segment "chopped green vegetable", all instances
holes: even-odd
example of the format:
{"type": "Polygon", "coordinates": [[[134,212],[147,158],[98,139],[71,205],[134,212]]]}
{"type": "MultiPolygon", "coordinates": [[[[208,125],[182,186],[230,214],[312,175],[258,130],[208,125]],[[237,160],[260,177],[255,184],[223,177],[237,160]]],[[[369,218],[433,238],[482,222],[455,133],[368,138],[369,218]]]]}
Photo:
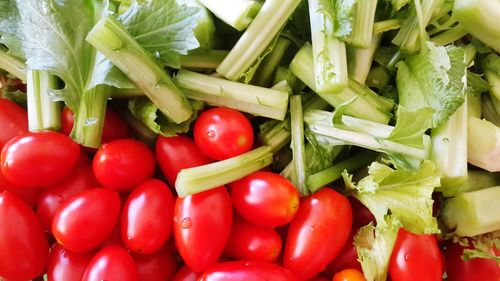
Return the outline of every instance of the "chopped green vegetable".
{"type": "Polygon", "coordinates": [[[61,116],[59,103],[51,100],[51,96],[50,91],[57,88],[57,78],[47,72],[35,70],[27,70],[27,91],[28,123],[28,127],[30,131],[49,130],[61,130],[61,116]]]}
{"type": "Polygon", "coordinates": [[[206,7],[217,17],[222,20],[229,25],[240,31],[242,31],[247,28],[252,21],[259,12],[261,8],[261,4],[259,1],[251,0],[198,0],[206,7]]]}
{"type": "Polygon", "coordinates": [[[306,173],[307,175],[306,166],[304,136],[303,114],[301,98],[299,95],[293,95],[290,100],[290,116],[291,138],[292,159],[294,164],[293,171],[291,176],[291,180],[293,184],[298,190],[301,195],[305,197],[309,193],[306,187],[306,173]]]}
{"type": "Polygon", "coordinates": [[[468,121],[467,140],[467,152],[468,162],[476,166],[492,172],[496,172],[500,171],[500,152],[500,127],[495,126],[494,124],[484,119],[480,119],[475,117],[469,117],[468,121]]]}

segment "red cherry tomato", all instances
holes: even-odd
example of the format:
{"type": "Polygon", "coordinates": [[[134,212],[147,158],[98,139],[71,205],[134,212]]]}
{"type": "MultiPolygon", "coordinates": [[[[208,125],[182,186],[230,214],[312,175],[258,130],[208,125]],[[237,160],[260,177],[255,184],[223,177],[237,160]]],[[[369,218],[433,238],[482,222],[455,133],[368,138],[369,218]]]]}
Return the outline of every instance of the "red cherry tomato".
{"type": "Polygon", "coordinates": [[[288,270],[276,264],[272,263],[256,261],[232,261],[220,263],[212,267],[200,277],[199,281],[224,281],[247,280],[262,280],[285,281],[298,281],[298,278],[288,270]]]}
{"type": "Polygon", "coordinates": [[[346,269],[339,272],[333,277],[333,281],[367,281],[362,273],[362,272],[357,269],[346,269]]]}
{"type": "Polygon", "coordinates": [[[98,181],[104,186],[111,189],[119,191],[127,191],[132,189],[142,182],[152,177],[155,170],[156,161],[153,153],[145,143],[132,139],[120,139],[102,145],[97,152],[93,160],[93,171],[98,181]]]}
{"type": "Polygon", "coordinates": [[[138,270],[141,281],[158,281],[171,280],[177,269],[179,265],[177,258],[177,252],[173,240],[168,243],[158,251],[150,255],[132,254],[134,260],[138,270]]]}
{"type": "Polygon", "coordinates": [[[252,224],[236,216],[233,220],[231,232],[227,243],[224,252],[229,257],[239,260],[251,260],[272,262],[276,260],[281,252],[282,246],[282,240],[276,230],[269,228],[252,224]]]}
{"type": "Polygon", "coordinates": [[[48,243],[41,225],[36,215],[30,207],[25,204],[22,200],[9,191],[5,191],[0,194],[0,220],[1,224],[0,231],[0,279],[4,278],[8,280],[30,280],[41,275],[44,271],[48,259],[49,251],[48,243]]]}
{"type": "Polygon", "coordinates": [[[390,260],[389,267],[389,272],[390,276],[393,281],[415,281],[419,280],[434,281],[442,281],[443,266],[443,262],[439,247],[435,236],[431,235],[413,234],[402,228],[398,231],[398,236],[395,243],[390,260]]]}
{"type": "Polygon", "coordinates": [[[135,252],[142,254],[151,254],[159,250],[169,238],[172,232],[172,227],[174,200],[172,193],[166,184],[159,180],[155,179],[151,179],[145,181],[132,191],[127,200],[122,211],[121,222],[121,232],[122,238],[126,247],[135,252]]]}
{"type": "Polygon", "coordinates": [[[353,212],[353,225],[359,228],[363,226],[367,225],[371,222],[376,220],[374,216],[367,207],[362,204],[359,200],[352,196],[348,197],[348,198],[351,204],[353,212]]]}
{"type": "Polygon", "coordinates": [[[354,237],[358,230],[358,228],[353,227],[350,235],[347,241],[342,249],[335,259],[329,263],[325,270],[326,273],[333,275],[338,272],[347,269],[351,268],[356,269],[360,271],[362,270],[360,262],[358,260],[358,255],[356,249],[354,245],[354,237]]]}
{"type": "Polygon", "coordinates": [[[302,279],[307,279],[313,277],[324,269],[338,254],[345,244],[349,236],[352,225],[352,212],[350,204],[347,198],[332,189],[325,188],[304,199],[301,203],[297,213],[290,225],[284,253],[284,266],[292,271],[302,279]]]}
{"type": "Polygon", "coordinates": [[[231,199],[225,187],[221,187],[181,198],[177,198],[175,203],[174,218],[174,235],[177,247],[181,256],[187,265],[195,272],[202,272],[215,264],[222,253],[230,233],[232,220],[232,208],[231,199]]]}
{"type": "Polygon", "coordinates": [[[177,175],[182,169],[194,167],[210,163],[211,159],[204,155],[196,145],[193,140],[186,136],[182,135],[180,135],[173,137],[168,137],[158,136],[156,143],[156,155],[160,167],[163,174],[166,178],[171,187],[174,187],[177,175]]]}
{"type": "Polygon", "coordinates": [[[28,130],[28,122],[27,113],[25,109],[13,102],[9,100],[4,98],[0,98],[0,151],[6,143],[11,139],[16,136],[26,133],[28,130]]]}
{"type": "Polygon", "coordinates": [[[120,199],[118,193],[108,189],[102,188],[96,188],[83,191],[72,197],[61,205],[54,217],[52,227],[52,233],[58,242],[66,248],[78,252],[85,252],[94,249],[108,237],[112,232],[118,220],[120,211],[120,199]]]}
{"type": "Polygon", "coordinates": [[[82,281],[86,281],[107,280],[112,281],[116,280],[125,281],[139,281],[140,279],[138,271],[133,259],[126,250],[118,246],[111,245],[104,248],[97,252],[90,262],[85,271],[82,281]]]}
{"type": "MultiPolygon", "coordinates": [[[[446,270],[449,281],[474,281],[478,280],[485,281],[496,281],[500,280],[500,268],[496,262],[491,259],[477,258],[466,261],[461,258],[463,254],[464,248],[457,243],[450,241],[446,243],[446,247],[444,251],[446,270]]],[[[473,248],[472,244],[469,248],[473,248]]]]}
{"type": "Polygon", "coordinates": [[[271,227],[279,226],[286,224],[292,220],[299,207],[300,198],[298,192],[295,188],[287,179],[280,175],[269,172],[257,172],[230,184],[232,198],[235,210],[245,219],[255,224],[271,227]]]}
{"type": "Polygon", "coordinates": [[[30,132],[12,139],[4,146],[1,155],[1,170],[6,179],[16,185],[29,188],[46,186],[54,183],[66,177],[76,164],[80,154],[80,148],[78,144],[65,135],[57,132],[49,131],[41,131],[39,132],[30,132]]]}
{"type": "MultiPolygon", "coordinates": [[[[130,137],[130,132],[129,128],[127,124],[121,117],[121,116],[112,109],[108,107],[106,109],[104,122],[102,136],[102,143],[106,143],[115,140],[130,137]]],[[[62,110],[61,119],[62,133],[69,135],[73,129],[74,123],[74,114],[67,106],[62,110]]]]}
{"type": "Polygon", "coordinates": [[[65,248],[61,245],[56,243],[52,248],[50,254],[47,269],[47,279],[53,281],[81,281],[86,268],[92,258],[94,254],[93,252],[79,253],[74,252],[65,248]]]}
{"type": "Polygon", "coordinates": [[[307,280],[310,281],[330,281],[331,279],[330,277],[330,279],[320,275],[316,275],[316,276],[310,279],[307,280]]]}
{"type": "Polygon", "coordinates": [[[82,153],[74,169],[62,180],[45,188],[39,199],[37,207],[37,213],[45,230],[50,231],[52,224],[52,220],[57,210],[61,205],[62,203],[78,193],[87,189],[94,188],[100,186],[93,174],[91,163],[86,155],[82,153]]]}
{"type": "Polygon", "coordinates": [[[43,188],[26,188],[20,187],[8,181],[7,180],[0,171],[0,192],[7,190],[11,192],[16,195],[26,203],[29,207],[34,208],[38,203],[40,197],[43,191],[43,188]]]}
{"type": "Polygon", "coordinates": [[[241,113],[232,109],[220,107],[210,109],[202,113],[196,121],[193,128],[195,142],[203,153],[216,160],[222,160],[236,156],[246,152],[252,148],[254,136],[251,124],[247,118],[241,113]]]}
{"type": "Polygon", "coordinates": [[[202,274],[193,272],[188,266],[182,266],[177,272],[173,278],[172,281],[198,281],[202,274]]]}

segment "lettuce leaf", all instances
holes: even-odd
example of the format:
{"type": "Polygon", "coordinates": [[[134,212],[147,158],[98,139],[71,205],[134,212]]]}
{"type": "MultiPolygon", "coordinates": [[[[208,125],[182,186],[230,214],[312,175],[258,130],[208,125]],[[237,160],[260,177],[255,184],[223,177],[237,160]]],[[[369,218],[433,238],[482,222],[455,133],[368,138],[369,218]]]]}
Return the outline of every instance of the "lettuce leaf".
{"type": "Polygon", "coordinates": [[[24,60],[24,53],[22,49],[22,40],[23,36],[20,24],[21,20],[17,7],[14,0],[0,0],[0,44],[4,44],[8,49],[8,54],[24,60]]]}

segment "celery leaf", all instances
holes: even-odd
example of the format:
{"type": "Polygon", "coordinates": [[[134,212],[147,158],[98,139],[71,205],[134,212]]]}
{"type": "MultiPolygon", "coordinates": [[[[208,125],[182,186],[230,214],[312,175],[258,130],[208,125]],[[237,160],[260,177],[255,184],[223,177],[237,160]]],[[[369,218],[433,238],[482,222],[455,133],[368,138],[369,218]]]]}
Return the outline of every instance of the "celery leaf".
{"type": "Polygon", "coordinates": [[[20,24],[21,19],[17,8],[14,0],[0,0],[0,44],[4,44],[8,49],[8,54],[19,58],[24,60],[24,53],[22,49],[22,40],[23,36],[20,24]]]}

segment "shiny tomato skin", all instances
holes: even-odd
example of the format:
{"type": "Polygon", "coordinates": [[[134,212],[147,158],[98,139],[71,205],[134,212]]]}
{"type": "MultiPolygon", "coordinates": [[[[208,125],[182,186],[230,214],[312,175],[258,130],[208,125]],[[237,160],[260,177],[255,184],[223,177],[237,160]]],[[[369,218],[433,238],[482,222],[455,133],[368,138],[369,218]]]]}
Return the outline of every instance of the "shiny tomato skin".
{"type": "Polygon", "coordinates": [[[94,255],[94,252],[78,253],[74,252],[65,248],[61,245],[56,243],[52,248],[50,254],[47,269],[47,276],[48,280],[55,281],[81,281],[86,268],[90,261],[94,255]]]}
{"type": "Polygon", "coordinates": [[[221,255],[228,240],[231,228],[233,214],[232,209],[231,199],[225,187],[220,187],[196,194],[176,199],[174,213],[174,237],[180,254],[186,264],[195,272],[202,272],[215,264],[221,255]]]}
{"type": "MultiPolygon", "coordinates": [[[[446,246],[444,252],[447,276],[449,281],[474,281],[478,280],[485,281],[496,281],[500,280],[500,268],[494,260],[481,258],[472,259],[468,261],[462,260],[461,256],[463,255],[464,248],[457,243],[450,241],[446,243],[446,246]]],[[[473,248],[472,244],[471,246],[467,248],[473,248]]]]}
{"type": "Polygon", "coordinates": [[[266,227],[253,224],[235,216],[233,221],[230,235],[224,251],[224,254],[236,260],[248,260],[274,262],[278,257],[282,249],[282,241],[280,236],[276,230],[266,227]]]}
{"type": "Polygon", "coordinates": [[[171,280],[179,266],[179,263],[177,259],[177,251],[174,243],[172,239],[163,247],[158,251],[152,254],[146,255],[137,254],[133,253],[131,254],[134,260],[138,270],[141,281],[160,281],[171,280]]]}
{"type": "Polygon", "coordinates": [[[30,188],[43,187],[54,183],[66,177],[76,164],[80,154],[80,146],[67,136],[58,132],[50,131],[40,131],[38,132],[30,132],[14,138],[9,141],[4,147],[1,154],[1,170],[6,179],[16,185],[23,187],[30,188]]]}
{"type": "Polygon", "coordinates": [[[111,189],[119,191],[128,191],[132,189],[142,182],[152,177],[155,171],[156,161],[153,153],[146,144],[134,139],[120,139],[103,144],[99,149],[93,159],[93,168],[94,174],[98,181],[104,186],[111,189]]]}
{"type": "Polygon", "coordinates": [[[170,137],[158,136],[156,143],[156,155],[161,170],[171,187],[175,187],[175,182],[178,174],[182,169],[194,167],[210,163],[212,160],[203,154],[192,139],[184,135],[177,135],[179,136],[170,137]]]}
{"type": "Polygon", "coordinates": [[[49,248],[47,240],[41,224],[33,210],[14,194],[8,191],[4,191],[0,193],[0,220],[1,224],[0,231],[0,279],[4,278],[8,280],[20,281],[32,279],[39,276],[43,273],[48,260],[49,252],[49,248]]]}
{"type": "Polygon", "coordinates": [[[172,231],[172,227],[174,200],[172,193],[167,185],[161,181],[156,179],[151,179],[143,182],[131,192],[126,201],[122,211],[121,220],[121,235],[126,247],[134,252],[142,254],[151,254],[159,250],[171,236],[172,231]]]}
{"type": "Polygon", "coordinates": [[[228,261],[230,262],[225,262],[215,265],[202,274],[199,281],[224,281],[247,280],[261,280],[284,281],[296,281],[300,280],[290,271],[276,264],[272,263],[257,261],[228,261]]]}
{"type": "Polygon", "coordinates": [[[224,160],[239,155],[248,151],[252,148],[254,138],[253,129],[249,120],[241,112],[228,108],[219,107],[212,108],[202,113],[196,121],[193,128],[194,136],[194,140],[202,152],[211,158],[217,160],[224,160]]]}
{"type": "Polygon", "coordinates": [[[7,99],[0,97],[0,151],[6,143],[11,139],[16,136],[26,133],[28,130],[28,122],[27,111],[23,108],[17,104],[7,99]]]}
{"type": "Polygon", "coordinates": [[[140,279],[138,271],[133,259],[125,249],[118,246],[111,245],[104,248],[97,252],[88,265],[83,276],[82,281],[110,280],[131,281],[139,281],[140,279]]]}
{"type": "Polygon", "coordinates": [[[200,276],[201,276],[201,273],[196,273],[192,271],[189,267],[184,265],[177,271],[172,280],[173,281],[198,281],[200,276]]]}
{"type": "Polygon", "coordinates": [[[348,197],[348,198],[351,204],[353,212],[353,225],[359,228],[368,224],[371,222],[375,221],[375,217],[374,216],[367,207],[362,204],[359,200],[352,196],[348,197]]]}
{"type": "Polygon", "coordinates": [[[76,252],[87,252],[99,246],[112,232],[118,221],[121,207],[120,198],[117,192],[103,188],[95,188],[80,192],[63,203],[57,211],[53,219],[52,228],[52,233],[58,242],[66,248],[76,252]]]}
{"type": "Polygon", "coordinates": [[[7,190],[11,192],[16,195],[26,203],[29,207],[34,208],[38,203],[40,197],[43,191],[43,188],[25,188],[17,186],[10,182],[5,178],[0,171],[0,192],[7,190]]]}
{"type": "Polygon", "coordinates": [[[46,231],[51,231],[52,220],[57,210],[61,205],[64,202],[78,193],[87,189],[99,187],[100,185],[95,178],[92,169],[91,163],[89,157],[82,153],[75,167],[64,179],[46,187],[40,197],[37,206],[37,213],[46,231]]]}
{"type": "Polygon", "coordinates": [[[279,174],[268,172],[256,172],[230,184],[231,192],[231,197],[236,211],[245,219],[255,224],[270,227],[274,227],[287,224],[292,220],[299,208],[300,199],[298,191],[295,188],[288,180],[279,174]]]}
{"type": "Polygon", "coordinates": [[[334,276],[332,281],[366,281],[366,280],[362,272],[357,269],[354,269],[350,268],[352,269],[346,269],[341,271],[334,275],[334,276]]]}
{"type": "Polygon", "coordinates": [[[361,265],[358,259],[358,255],[356,249],[354,245],[354,238],[359,228],[353,227],[350,235],[347,241],[344,246],[340,252],[329,264],[326,268],[325,272],[333,275],[338,272],[349,268],[356,269],[360,271],[362,270],[361,265]]]}
{"type": "Polygon", "coordinates": [[[352,225],[352,210],[349,202],[347,198],[332,189],[325,188],[308,197],[304,198],[300,205],[298,212],[290,224],[284,252],[284,266],[292,271],[302,279],[307,279],[312,277],[324,270],[327,265],[337,256],[345,244],[349,236],[352,225]]]}
{"type": "Polygon", "coordinates": [[[443,261],[436,237],[432,235],[416,234],[407,231],[402,228],[399,231],[391,256],[389,266],[389,272],[390,276],[393,281],[415,281],[419,280],[434,281],[442,281],[443,261]]]}

